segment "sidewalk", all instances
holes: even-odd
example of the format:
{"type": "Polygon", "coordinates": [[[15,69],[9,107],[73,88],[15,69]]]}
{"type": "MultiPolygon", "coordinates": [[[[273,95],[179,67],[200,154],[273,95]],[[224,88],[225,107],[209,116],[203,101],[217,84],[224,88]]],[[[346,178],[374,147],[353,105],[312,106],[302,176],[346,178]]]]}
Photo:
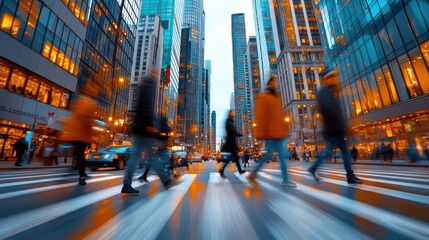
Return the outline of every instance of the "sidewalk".
{"type": "Polygon", "coordinates": [[[21,162],[21,167],[17,166],[15,166],[15,159],[11,159],[6,161],[1,159],[0,164],[0,170],[8,170],[27,169],[31,169],[52,168],[61,168],[72,167],[72,158],[68,157],[67,162],[68,163],[64,163],[64,158],[59,156],[58,163],[60,165],[56,166],[55,164],[51,166],[44,166],[44,162],[40,160],[33,161],[29,164],[28,165],[26,161],[21,162]]]}

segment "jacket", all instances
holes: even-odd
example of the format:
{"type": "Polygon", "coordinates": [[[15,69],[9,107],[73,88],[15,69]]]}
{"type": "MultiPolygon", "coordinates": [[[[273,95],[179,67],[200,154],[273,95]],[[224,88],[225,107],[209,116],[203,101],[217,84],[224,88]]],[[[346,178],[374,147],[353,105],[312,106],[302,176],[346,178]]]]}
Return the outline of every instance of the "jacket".
{"type": "Polygon", "coordinates": [[[16,155],[20,156],[26,153],[28,149],[28,145],[26,140],[23,137],[16,142],[14,144],[12,150],[14,153],[16,150],[16,155]]]}
{"type": "Polygon", "coordinates": [[[227,134],[226,141],[223,147],[222,148],[222,152],[238,153],[238,146],[236,141],[236,137],[244,136],[240,133],[238,133],[234,125],[234,120],[230,118],[228,118],[226,122],[226,130],[227,134]]]}
{"type": "Polygon", "coordinates": [[[318,94],[317,99],[319,105],[320,111],[324,121],[324,125],[323,132],[325,136],[333,136],[344,135],[346,130],[345,120],[343,114],[341,110],[339,98],[335,97],[333,91],[327,86],[322,86],[319,90],[318,94]]]}
{"type": "Polygon", "coordinates": [[[288,134],[288,125],[286,121],[286,115],[282,109],[282,102],[279,96],[274,93],[266,92],[261,94],[256,97],[254,115],[255,113],[255,121],[253,126],[253,134],[255,138],[262,140],[269,140],[280,139],[285,138],[288,134]]]}
{"type": "Polygon", "coordinates": [[[149,77],[145,77],[142,84],[139,87],[138,101],[138,105],[137,112],[132,124],[132,130],[134,134],[144,137],[158,137],[154,132],[148,131],[148,128],[155,128],[155,120],[156,120],[155,116],[156,94],[157,88],[155,79],[149,77]]]}
{"type": "Polygon", "coordinates": [[[71,114],[69,118],[64,122],[64,129],[61,135],[60,134],[60,139],[64,141],[79,141],[89,143],[91,143],[94,136],[94,132],[93,127],[95,124],[95,113],[98,107],[96,100],[93,99],[85,95],[81,95],[78,99],[71,110],[71,114]]]}

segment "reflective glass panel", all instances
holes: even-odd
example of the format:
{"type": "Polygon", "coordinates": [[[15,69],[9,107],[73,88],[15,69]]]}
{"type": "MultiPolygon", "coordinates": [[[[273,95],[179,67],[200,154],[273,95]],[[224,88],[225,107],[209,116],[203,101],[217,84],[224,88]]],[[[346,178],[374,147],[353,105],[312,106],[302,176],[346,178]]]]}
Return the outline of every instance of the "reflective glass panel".
{"type": "Polygon", "coordinates": [[[0,88],[5,88],[6,86],[10,71],[10,67],[4,62],[6,61],[0,60],[0,88]]]}
{"type": "Polygon", "coordinates": [[[24,85],[27,77],[25,73],[18,69],[14,69],[12,73],[9,85],[9,90],[18,94],[23,94],[24,92],[24,85]]]}
{"type": "Polygon", "coordinates": [[[407,55],[403,54],[398,58],[401,68],[407,89],[411,98],[414,98],[419,96],[423,94],[418,83],[416,75],[409,59],[407,55]]]}
{"type": "Polygon", "coordinates": [[[24,95],[27,97],[35,99],[37,98],[37,92],[39,87],[40,81],[34,77],[33,76],[29,76],[28,79],[25,89],[25,91],[24,95]]]}

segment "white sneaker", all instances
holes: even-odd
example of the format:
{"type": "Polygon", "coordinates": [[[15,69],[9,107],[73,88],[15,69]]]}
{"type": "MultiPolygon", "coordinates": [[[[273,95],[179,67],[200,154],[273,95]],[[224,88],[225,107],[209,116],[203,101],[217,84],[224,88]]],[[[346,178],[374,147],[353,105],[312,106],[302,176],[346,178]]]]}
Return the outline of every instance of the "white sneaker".
{"type": "Polygon", "coordinates": [[[282,185],[284,187],[297,188],[297,185],[294,183],[290,181],[286,182],[283,182],[282,185]]]}

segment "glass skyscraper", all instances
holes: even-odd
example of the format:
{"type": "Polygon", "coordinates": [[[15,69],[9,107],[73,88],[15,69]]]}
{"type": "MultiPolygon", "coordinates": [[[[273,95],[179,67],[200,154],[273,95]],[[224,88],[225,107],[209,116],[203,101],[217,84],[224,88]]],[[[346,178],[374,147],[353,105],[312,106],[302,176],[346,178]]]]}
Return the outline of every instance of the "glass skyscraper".
{"type": "Polygon", "coordinates": [[[43,147],[45,141],[50,141],[55,137],[56,131],[61,129],[58,119],[67,117],[70,103],[69,96],[76,90],[79,65],[86,32],[89,4],[89,0],[52,1],[32,0],[0,0],[0,7],[0,155],[1,159],[13,157],[12,146],[23,134],[28,132],[27,141],[32,140],[33,132],[44,137],[40,140],[34,137],[40,147],[43,147]]]}
{"type": "Polygon", "coordinates": [[[164,29],[164,49],[162,59],[162,65],[161,78],[167,87],[164,104],[168,111],[169,118],[174,120],[177,109],[177,100],[179,85],[179,75],[180,53],[181,36],[184,7],[184,0],[142,0],[141,15],[159,15],[164,29]]]}
{"type": "Polygon", "coordinates": [[[247,44],[245,24],[245,17],[244,13],[239,13],[235,14],[232,14],[231,18],[232,40],[233,62],[234,88],[234,107],[236,114],[235,119],[236,129],[242,129],[243,123],[242,117],[246,110],[247,109],[243,109],[244,103],[246,99],[245,76],[245,65],[244,61],[247,44]]]}
{"type": "Polygon", "coordinates": [[[202,78],[204,58],[203,53],[203,0],[185,0],[183,18],[183,24],[181,50],[179,86],[179,100],[177,112],[177,128],[180,135],[179,141],[181,141],[185,144],[195,147],[199,144],[200,140],[201,122],[201,117],[205,114],[202,111],[202,78]]]}
{"type": "Polygon", "coordinates": [[[320,0],[315,2],[326,51],[326,63],[328,67],[339,70],[340,78],[342,82],[342,102],[348,122],[354,133],[351,143],[357,147],[361,156],[369,158],[373,149],[383,143],[392,145],[394,149],[398,150],[399,157],[405,157],[408,147],[416,148],[421,154],[429,148],[429,113],[428,109],[429,95],[429,2],[421,0],[402,1],[398,0],[354,0],[348,1],[320,0]]]}

